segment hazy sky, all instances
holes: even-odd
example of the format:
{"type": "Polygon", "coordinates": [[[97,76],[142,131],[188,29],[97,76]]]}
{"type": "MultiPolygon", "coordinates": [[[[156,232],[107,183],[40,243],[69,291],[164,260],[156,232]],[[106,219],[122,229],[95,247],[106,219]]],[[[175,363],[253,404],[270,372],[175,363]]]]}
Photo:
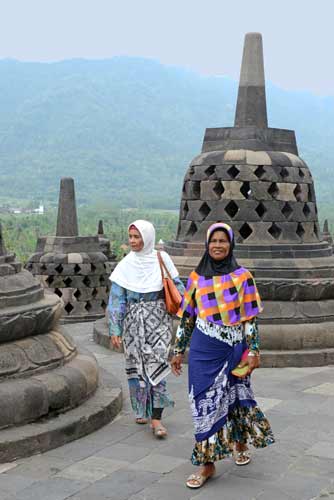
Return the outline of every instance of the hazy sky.
{"type": "Polygon", "coordinates": [[[13,58],[25,61],[52,61],[73,58],[110,58],[116,55],[126,55],[153,58],[163,63],[186,67],[204,74],[229,76],[238,79],[244,34],[250,31],[259,31],[263,34],[266,79],[281,87],[289,89],[305,89],[324,95],[334,95],[334,0],[110,0],[0,0],[0,58],[13,58]]]}

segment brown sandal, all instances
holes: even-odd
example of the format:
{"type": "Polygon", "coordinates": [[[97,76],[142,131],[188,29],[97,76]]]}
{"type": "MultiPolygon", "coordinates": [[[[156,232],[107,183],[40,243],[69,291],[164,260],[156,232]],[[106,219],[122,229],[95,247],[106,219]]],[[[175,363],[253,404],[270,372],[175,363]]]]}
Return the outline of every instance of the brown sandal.
{"type": "Polygon", "coordinates": [[[140,425],[143,425],[148,423],[148,419],[146,418],[136,418],[135,422],[140,425]]]}
{"type": "Polygon", "coordinates": [[[213,473],[209,475],[196,474],[192,474],[188,477],[186,481],[186,485],[188,488],[197,489],[202,487],[205,483],[207,481],[214,476],[214,473],[213,473]]]}
{"type": "Polygon", "coordinates": [[[247,450],[237,451],[235,460],[235,464],[239,466],[243,466],[249,464],[251,460],[251,455],[248,449],[247,450]]]}
{"type": "Polygon", "coordinates": [[[166,437],[167,437],[168,433],[166,429],[166,428],[161,425],[157,425],[159,426],[151,426],[154,436],[158,438],[158,439],[162,439],[166,437]]]}

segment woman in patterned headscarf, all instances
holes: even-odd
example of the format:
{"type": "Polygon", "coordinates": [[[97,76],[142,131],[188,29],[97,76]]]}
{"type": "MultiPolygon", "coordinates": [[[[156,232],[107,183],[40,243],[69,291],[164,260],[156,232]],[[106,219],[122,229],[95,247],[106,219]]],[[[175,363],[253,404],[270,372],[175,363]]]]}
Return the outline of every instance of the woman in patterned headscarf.
{"type": "MultiPolygon", "coordinates": [[[[109,332],[113,347],[119,348],[123,339],[127,377],[132,407],[138,424],[146,424],[150,417],[151,427],[156,437],[161,438],[167,436],[167,431],[161,422],[163,408],[174,405],[167,391],[165,379],[170,370],[167,360],[172,336],[172,317],[166,310],[161,272],[155,245],[155,228],[150,222],[143,220],[137,220],[128,227],[130,252],[116,267],[110,277],[112,283],[108,307],[109,317],[109,332]]],[[[184,288],[177,271],[169,255],[165,252],[161,252],[161,256],[174,282],[182,295],[184,288]]]]}
{"type": "Polygon", "coordinates": [[[181,320],[177,333],[172,368],[174,374],[179,375],[181,371],[183,355],[190,338],[189,363],[189,395],[195,432],[195,445],[191,459],[193,464],[201,467],[199,473],[190,475],[186,483],[189,488],[199,488],[215,473],[214,462],[235,453],[235,464],[244,466],[251,461],[247,443],[251,443],[256,447],[263,447],[275,442],[268,421],[256,403],[250,383],[250,373],[259,366],[259,343],[256,317],[262,310],[261,302],[253,277],[248,270],[238,265],[233,255],[234,235],[231,227],[223,223],[215,223],[207,231],[206,250],[197,268],[190,275],[179,313],[181,320]],[[247,366],[243,378],[233,375],[232,369],[247,366]]]}

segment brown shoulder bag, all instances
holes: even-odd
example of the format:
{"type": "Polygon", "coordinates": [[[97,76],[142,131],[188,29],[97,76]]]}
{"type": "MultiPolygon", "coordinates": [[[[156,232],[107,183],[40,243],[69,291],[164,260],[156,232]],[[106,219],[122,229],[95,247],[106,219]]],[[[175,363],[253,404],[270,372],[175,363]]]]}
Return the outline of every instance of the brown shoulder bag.
{"type": "Polygon", "coordinates": [[[164,289],[166,306],[166,310],[171,314],[176,314],[179,308],[181,303],[182,297],[176,286],[173,281],[167,268],[163,260],[160,252],[157,252],[159,261],[162,279],[164,289]]]}

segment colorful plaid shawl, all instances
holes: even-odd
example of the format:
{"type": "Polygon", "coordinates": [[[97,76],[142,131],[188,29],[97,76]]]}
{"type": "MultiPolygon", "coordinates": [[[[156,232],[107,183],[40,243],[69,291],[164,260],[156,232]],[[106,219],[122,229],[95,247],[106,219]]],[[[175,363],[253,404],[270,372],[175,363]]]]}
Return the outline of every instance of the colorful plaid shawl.
{"type": "Polygon", "coordinates": [[[186,316],[198,316],[206,321],[220,325],[234,325],[248,320],[258,315],[263,309],[258,291],[253,276],[247,269],[241,267],[227,275],[208,277],[200,276],[194,271],[190,274],[185,293],[178,314],[179,317],[186,316]]]}

